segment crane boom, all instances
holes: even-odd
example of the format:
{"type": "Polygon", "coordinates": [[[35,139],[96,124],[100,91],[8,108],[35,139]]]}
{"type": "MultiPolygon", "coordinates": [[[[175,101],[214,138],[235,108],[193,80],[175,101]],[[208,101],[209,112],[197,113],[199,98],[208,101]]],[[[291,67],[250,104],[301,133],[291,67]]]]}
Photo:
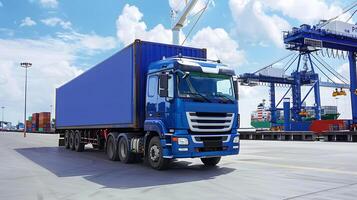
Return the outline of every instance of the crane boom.
{"type": "Polygon", "coordinates": [[[179,34],[181,29],[182,29],[187,18],[189,14],[192,10],[198,1],[199,0],[190,0],[187,4],[183,11],[182,11],[180,15],[174,23],[172,29],[172,40],[173,44],[179,44],[180,40],[179,34]]]}

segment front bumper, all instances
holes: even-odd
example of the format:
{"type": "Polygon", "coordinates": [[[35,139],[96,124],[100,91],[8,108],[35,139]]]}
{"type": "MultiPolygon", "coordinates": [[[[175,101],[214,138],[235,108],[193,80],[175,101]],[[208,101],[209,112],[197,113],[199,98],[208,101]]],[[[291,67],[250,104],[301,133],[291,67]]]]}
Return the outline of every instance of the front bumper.
{"type": "Polygon", "coordinates": [[[212,157],[217,157],[222,156],[235,155],[239,154],[240,147],[240,143],[234,143],[234,138],[238,136],[237,132],[233,132],[229,134],[204,134],[196,135],[188,134],[187,131],[178,131],[176,130],[174,134],[171,135],[171,138],[176,137],[183,138],[187,138],[190,144],[186,145],[179,145],[178,142],[175,142],[169,139],[163,139],[161,142],[164,147],[164,157],[171,158],[191,158],[212,157]],[[222,146],[218,147],[212,147],[205,145],[201,138],[219,138],[222,137],[222,146]]]}

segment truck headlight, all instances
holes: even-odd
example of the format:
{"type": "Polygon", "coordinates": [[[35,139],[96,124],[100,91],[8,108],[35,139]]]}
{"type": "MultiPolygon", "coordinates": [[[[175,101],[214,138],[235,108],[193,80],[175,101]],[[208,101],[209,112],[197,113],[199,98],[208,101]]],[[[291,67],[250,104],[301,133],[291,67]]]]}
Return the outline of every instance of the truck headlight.
{"type": "Polygon", "coordinates": [[[189,143],[188,139],[186,138],[178,138],[177,142],[178,142],[179,145],[188,145],[189,143]]]}
{"type": "Polygon", "coordinates": [[[233,139],[233,143],[239,143],[240,139],[239,136],[237,136],[233,139]]]}

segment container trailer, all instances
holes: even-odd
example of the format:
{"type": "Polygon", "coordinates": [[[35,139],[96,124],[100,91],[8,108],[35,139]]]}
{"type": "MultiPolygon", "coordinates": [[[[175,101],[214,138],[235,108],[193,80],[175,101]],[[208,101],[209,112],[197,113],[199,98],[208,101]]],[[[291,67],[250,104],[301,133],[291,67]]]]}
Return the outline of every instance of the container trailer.
{"type": "Polygon", "coordinates": [[[208,60],[206,56],[206,49],[202,49],[136,40],[131,44],[109,58],[85,72],[56,90],[56,132],[60,134],[59,145],[72,150],[83,151],[85,145],[91,143],[95,149],[103,149],[111,161],[119,160],[124,163],[130,163],[145,158],[152,168],[161,170],[168,167],[172,159],[185,158],[200,158],[205,165],[213,166],[219,163],[221,156],[234,155],[239,154],[239,135],[237,131],[239,124],[238,101],[238,86],[234,71],[219,61],[208,60]]]}

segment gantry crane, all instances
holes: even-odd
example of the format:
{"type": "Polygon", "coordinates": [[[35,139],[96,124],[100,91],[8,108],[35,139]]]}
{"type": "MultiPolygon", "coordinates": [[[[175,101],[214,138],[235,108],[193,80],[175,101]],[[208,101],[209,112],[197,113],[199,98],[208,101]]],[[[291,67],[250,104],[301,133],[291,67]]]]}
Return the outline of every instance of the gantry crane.
{"type": "Polygon", "coordinates": [[[333,57],[337,57],[332,51],[340,52],[344,55],[348,54],[350,79],[350,85],[352,113],[352,122],[355,126],[357,123],[357,78],[356,63],[357,41],[357,35],[355,34],[357,31],[357,25],[347,25],[340,22],[332,22],[335,23],[342,23],[341,25],[337,24],[333,25],[336,27],[341,26],[346,26],[341,30],[326,29],[326,22],[323,22],[315,26],[312,26],[304,24],[298,28],[293,28],[292,31],[286,32],[284,34],[284,42],[287,46],[287,49],[297,51],[301,51],[301,49],[320,49],[321,53],[325,48],[333,57]]]}
{"type": "MultiPolygon", "coordinates": [[[[357,114],[356,65],[357,38],[350,34],[332,33],[318,26],[312,27],[308,25],[303,25],[299,28],[294,28],[289,32],[284,32],[284,42],[288,50],[297,51],[297,55],[291,54],[283,59],[291,58],[286,65],[284,72],[297,60],[297,68],[288,76],[283,75],[281,72],[279,76],[273,76],[265,72],[274,66],[269,65],[253,73],[246,73],[240,76],[241,84],[253,86],[264,83],[270,85],[270,100],[271,122],[274,127],[277,122],[277,111],[282,109],[278,107],[291,89],[292,97],[292,120],[299,122],[306,113],[304,103],[307,98],[313,90],[314,92],[314,105],[310,108],[315,110],[315,117],[317,120],[321,119],[320,108],[321,110],[320,87],[332,87],[337,89],[333,92],[333,96],[346,95],[346,92],[342,89],[350,89],[351,95],[353,123],[357,124],[357,114]],[[347,51],[350,65],[350,86],[348,80],[341,75],[332,67],[320,58],[319,54],[323,55],[323,49],[327,49],[339,50],[342,58],[347,54],[341,51],[347,51]],[[277,104],[275,100],[275,86],[289,86],[288,90],[277,104]],[[302,86],[312,86],[303,99],[301,90],[302,86]],[[318,70],[330,81],[326,82],[322,82],[319,78],[318,70]],[[337,88],[341,88],[339,92],[337,88]],[[329,71],[330,75],[327,74],[329,71]]],[[[330,53],[326,53],[330,57],[339,57],[340,53],[330,53]]]]}
{"type": "Polygon", "coordinates": [[[319,74],[314,70],[317,68],[322,71],[322,66],[317,65],[317,63],[324,63],[316,56],[311,54],[314,50],[302,49],[296,54],[291,54],[284,58],[279,60],[279,62],[286,59],[290,60],[286,64],[284,69],[279,72],[277,69],[272,67],[276,62],[261,69],[253,73],[246,73],[239,76],[239,79],[242,85],[251,86],[264,85],[268,85],[270,89],[270,106],[272,127],[277,126],[281,126],[281,124],[277,124],[277,110],[283,110],[283,108],[278,108],[291,90],[293,104],[291,109],[292,115],[291,117],[293,121],[300,122],[305,115],[306,117],[306,108],[313,109],[315,112],[315,118],[319,120],[321,117],[320,111],[321,107],[320,91],[320,87],[326,87],[341,88],[340,90],[349,88],[349,85],[344,82],[339,83],[330,78],[332,82],[324,82],[319,79],[319,74]],[[276,105],[276,98],[275,91],[276,87],[288,87],[288,89],[276,105]],[[314,89],[314,105],[309,107],[305,106],[304,102],[314,89]],[[297,60],[297,66],[290,75],[285,75],[285,73],[297,60]],[[302,98],[301,88],[304,86],[310,86],[310,88],[304,97],[302,98]],[[272,73],[268,71],[274,71],[279,73],[272,73]]]}

